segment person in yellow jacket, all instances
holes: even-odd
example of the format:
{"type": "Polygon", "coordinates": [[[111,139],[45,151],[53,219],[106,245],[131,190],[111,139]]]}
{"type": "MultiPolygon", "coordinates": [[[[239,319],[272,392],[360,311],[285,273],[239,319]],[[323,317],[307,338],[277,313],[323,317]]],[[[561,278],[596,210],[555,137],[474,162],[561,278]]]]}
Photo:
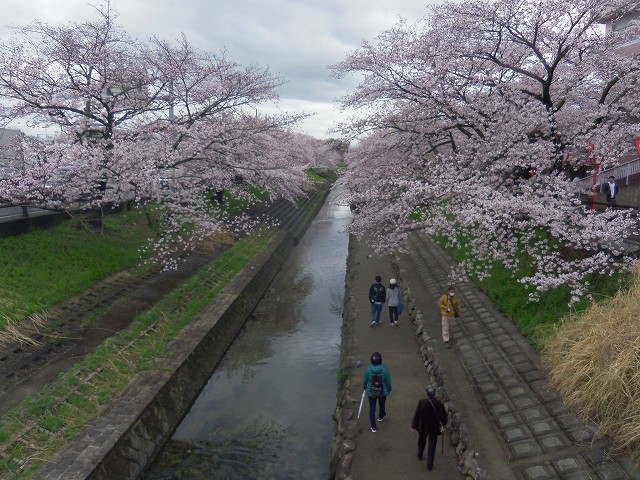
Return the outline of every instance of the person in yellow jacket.
{"type": "Polygon", "coordinates": [[[462,311],[460,305],[460,303],[453,286],[449,286],[446,293],[439,298],[438,304],[440,308],[442,320],[442,336],[445,347],[450,349],[450,339],[453,319],[462,316],[462,311]]]}

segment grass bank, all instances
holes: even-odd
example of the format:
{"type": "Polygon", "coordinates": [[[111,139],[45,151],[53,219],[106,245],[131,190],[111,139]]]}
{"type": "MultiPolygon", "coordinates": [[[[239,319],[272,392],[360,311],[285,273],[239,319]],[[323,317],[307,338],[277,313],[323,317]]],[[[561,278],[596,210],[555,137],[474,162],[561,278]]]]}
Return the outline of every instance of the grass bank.
{"type": "Polygon", "coordinates": [[[96,282],[112,274],[132,267],[139,263],[143,255],[140,250],[156,232],[148,227],[145,215],[138,210],[134,209],[105,217],[105,235],[98,235],[92,230],[84,228],[82,216],[56,225],[47,229],[40,229],[20,235],[0,238],[0,331],[10,324],[36,312],[41,311],[88,288],[96,282]]]}
{"type": "MultiPolygon", "coordinates": [[[[92,354],[87,356],[71,370],[63,375],[55,382],[43,388],[40,393],[25,401],[0,420],[0,479],[30,479],[86,425],[99,416],[109,404],[129,383],[136,374],[147,369],[159,367],[153,363],[172,339],[207,306],[212,303],[229,281],[266,247],[275,232],[270,229],[265,229],[236,242],[220,256],[182,284],[155,306],[136,317],[128,329],[108,339],[92,354]]],[[[103,240],[107,242],[111,241],[128,253],[126,262],[108,264],[108,268],[94,264],[92,255],[103,255],[103,249],[90,245],[79,258],[84,256],[82,268],[89,268],[92,273],[84,275],[85,280],[74,287],[78,293],[96,281],[110,274],[137,264],[140,258],[138,248],[145,244],[149,235],[145,216],[141,212],[135,221],[113,218],[106,218],[107,234],[103,240]],[[126,233],[124,241],[114,233],[119,230],[126,233]],[[134,227],[126,223],[121,227],[110,222],[133,222],[134,227]]],[[[45,305],[43,298],[50,298],[48,305],[69,296],[70,286],[66,290],[66,296],[57,297],[46,290],[47,284],[54,283],[61,273],[57,272],[49,277],[39,292],[24,300],[20,307],[13,310],[13,316],[30,307],[38,310],[45,305]]],[[[78,231],[63,225],[49,231],[37,232],[32,248],[38,248],[46,243],[41,239],[60,234],[59,241],[65,243],[78,231]]],[[[20,266],[27,273],[36,269],[55,270],[38,264],[20,266]]],[[[74,240],[78,246],[95,243],[96,235],[92,234],[89,239],[74,240]]],[[[65,270],[65,275],[74,276],[76,270],[65,270]]],[[[63,248],[61,255],[69,253],[72,248],[63,248]]],[[[305,210],[314,209],[317,204],[304,206],[305,210]]]]}

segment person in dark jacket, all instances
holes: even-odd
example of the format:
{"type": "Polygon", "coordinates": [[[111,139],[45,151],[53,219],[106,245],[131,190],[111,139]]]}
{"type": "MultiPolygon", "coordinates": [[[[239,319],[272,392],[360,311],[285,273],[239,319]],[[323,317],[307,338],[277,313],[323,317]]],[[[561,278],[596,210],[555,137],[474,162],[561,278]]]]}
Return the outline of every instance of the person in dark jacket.
{"type": "Polygon", "coordinates": [[[420,461],[423,457],[424,450],[428,438],[427,463],[427,470],[431,471],[433,467],[438,436],[440,433],[440,425],[445,426],[448,421],[448,416],[445,408],[441,401],[436,398],[436,388],[430,384],[426,389],[427,398],[420,399],[416,408],[412,421],[411,429],[418,431],[418,445],[417,456],[420,461]]]}
{"type": "Polygon", "coordinates": [[[371,430],[373,433],[377,432],[376,417],[376,402],[379,402],[379,407],[378,422],[382,422],[386,417],[386,399],[392,389],[390,373],[387,367],[382,364],[382,355],[378,352],[374,352],[370,358],[371,365],[366,368],[363,378],[362,387],[364,389],[369,400],[369,414],[371,430]],[[375,384],[377,380],[381,381],[379,385],[375,384]]]}
{"type": "Polygon", "coordinates": [[[369,293],[369,299],[371,306],[371,326],[373,327],[379,325],[382,308],[382,306],[386,300],[386,290],[384,286],[381,282],[382,280],[379,275],[375,277],[375,282],[370,286],[369,293]]]}
{"type": "Polygon", "coordinates": [[[605,193],[607,202],[611,208],[615,207],[616,201],[616,197],[619,192],[619,187],[615,180],[615,176],[611,175],[608,179],[608,183],[603,184],[603,192],[605,193]]]}

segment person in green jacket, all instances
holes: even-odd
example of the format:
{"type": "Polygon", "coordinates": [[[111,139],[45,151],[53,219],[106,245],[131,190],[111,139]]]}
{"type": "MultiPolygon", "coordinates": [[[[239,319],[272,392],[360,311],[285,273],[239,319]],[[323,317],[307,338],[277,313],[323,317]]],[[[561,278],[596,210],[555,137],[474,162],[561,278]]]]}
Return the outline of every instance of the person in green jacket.
{"type": "Polygon", "coordinates": [[[388,368],[382,364],[382,355],[378,352],[374,352],[370,358],[371,364],[367,367],[363,377],[362,388],[364,389],[369,400],[369,413],[371,432],[377,432],[376,415],[376,403],[379,402],[379,409],[377,421],[382,422],[386,417],[386,407],[385,409],[386,398],[392,390],[391,379],[388,368]]]}

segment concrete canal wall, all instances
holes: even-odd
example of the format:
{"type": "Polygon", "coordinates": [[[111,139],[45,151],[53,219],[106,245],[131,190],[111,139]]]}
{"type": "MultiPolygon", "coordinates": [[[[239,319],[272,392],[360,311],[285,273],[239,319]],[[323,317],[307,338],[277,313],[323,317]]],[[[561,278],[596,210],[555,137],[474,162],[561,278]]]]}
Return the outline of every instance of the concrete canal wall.
{"type": "Polygon", "coordinates": [[[206,309],[166,348],[164,356],[158,362],[162,369],[140,373],[101,417],[83,429],[73,442],[59,454],[55,460],[40,473],[37,480],[78,479],[106,480],[123,479],[136,479],[153,460],[188,410],[277,274],[299,237],[303,235],[321,208],[329,192],[327,188],[312,207],[312,214],[303,216],[294,229],[295,237],[290,230],[279,232],[264,251],[257,255],[249,265],[233,279],[217,297],[215,302],[206,309]]]}

